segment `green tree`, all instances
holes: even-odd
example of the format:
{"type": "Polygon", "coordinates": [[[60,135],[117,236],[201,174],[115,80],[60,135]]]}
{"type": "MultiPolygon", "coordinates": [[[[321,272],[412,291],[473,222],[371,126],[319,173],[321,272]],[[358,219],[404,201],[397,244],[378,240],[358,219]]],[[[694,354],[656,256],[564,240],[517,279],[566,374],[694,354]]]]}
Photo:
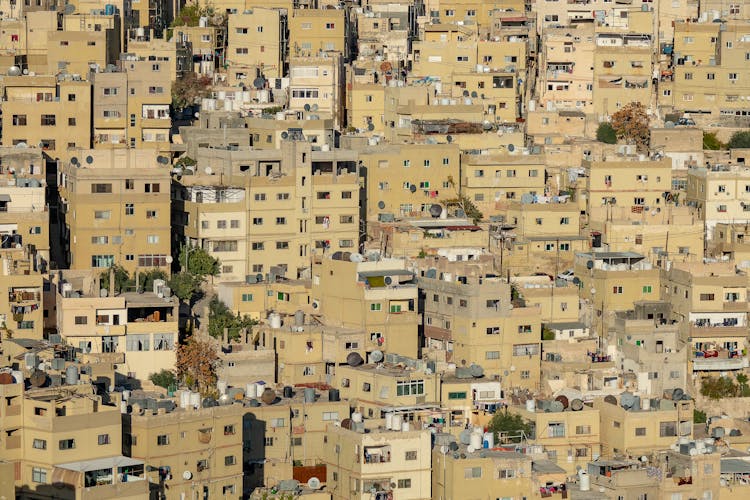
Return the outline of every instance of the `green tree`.
{"type": "Polygon", "coordinates": [[[154,385],[162,387],[166,389],[167,388],[175,386],[177,380],[174,371],[164,369],[159,372],[154,373],[149,376],[149,379],[154,385]]]}
{"type": "MultiPolygon", "coordinates": [[[[201,281],[207,276],[217,276],[220,271],[220,263],[218,259],[213,257],[206,251],[199,247],[190,247],[187,259],[187,268],[183,271],[193,274],[201,281]]],[[[179,258],[179,265],[184,267],[186,260],[186,248],[183,244],[180,249],[179,258]]]]}
{"type": "Polygon", "coordinates": [[[750,130],[748,131],[740,131],[736,132],[731,136],[727,146],[730,149],[739,149],[750,148],[750,130]]]}
{"type": "Polygon", "coordinates": [[[701,384],[700,393],[704,396],[714,400],[718,400],[724,398],[733,397],[737,395],[739,387],[728,377],[712,377],[710,376],[703,379],[701,384]]]}
{"type": "Polygon", "coordinates": [[[703,150],[719,150],[724,149],[726,145],[720,141],[717,137],[715,132],[703,132],[703,150]]]}
{"type": "Polygon", "coordinates": [[[248,316],[235,315],[218,297],[214,296],[209,303],[208,327],[208,331],[211,336],[215,338],[222,338],[225,329],[227,329],[229,340],[239,339],[244,328],[251,332],[253,327],[258,323],[248,316]]]}
{"type": "Polygon", "coordinates": [[[638,150],[642,152],[647,152],[650,140],[650,135],[649,118],[646,112],[645,106],[639,102],[631,102],[615,113],[611,117],[611,126],[615,130],[617,137],[637,146],[638,150]]]}
{"type": "Polygon", "coordinates": [[[160,279],[168,282],[169,278],[166,272],[160,269],[155,268],[146,271],[138,273],[138,280],[140,289],[146,291],[153,291],[153,284],[155,280],[160,279]]]}
{"type": "Polygon", "coordinates": [[[748,380],[749,380],[747,375],[743,373],[738,373],[735,377],[739,386],[740,395],[744,397],[750,394],[750,388],[748,385],[748,380]]]}
{"type": "Polygon", "coordinates": [[[200,279],[190,273],[182,272],[173,275],[169,281],[170,288],[174,294],[176,296],[182,301],[189,304],[198,291],[200,284],[200,279]]]}
{"type": "Polygon", "coordinates": [[[100,288],[110,290],[110,271],[113,271],[114,275],[114,292],[117,294],[127,291],[132,285],[129,272],[119,265],[113,265],[113,266],[104,271],[100,275],[100,288]]]}
{"type": "Polygon", "coordinates": [[[506,408],[495,413],[488,425],[488,430],[494,433],[495,442],[501,443],[500,436],[507,436],[508,439],[515,440],[520,440],[520,433],[523,432],[525,436],[531,436],[532,432],[532,425],[523,419],[520,415],[510,413],[506,408]]]}
{"type": "Polygon", "coordinates": [[[617,140],[617,134],[613,127],[608,123],[604,122],[599,125],[597,130],[596,137],[598,141],[608,144],[616,144],[617,140]]]}
{"type": "Polygon", "coordinates": [[[694,409],[693,415],[694,419],[694,423],[697,424],[706,423],[707,419],[707,417],[706,413],[700,410],[694,409]]]}

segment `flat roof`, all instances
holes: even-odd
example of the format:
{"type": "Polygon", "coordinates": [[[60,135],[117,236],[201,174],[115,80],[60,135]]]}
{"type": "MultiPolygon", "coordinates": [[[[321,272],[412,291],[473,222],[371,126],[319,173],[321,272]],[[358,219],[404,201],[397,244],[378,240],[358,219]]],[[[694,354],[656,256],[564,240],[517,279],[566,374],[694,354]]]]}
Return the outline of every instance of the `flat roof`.
{"type": "Polygon", "coordinates": [[[144,461],[122,456],[117,456],[113,457],[103,458],[98,459],[65,463],[55,465],[55,467],[79,472],[86,472],[104,469],[109,469],[117,467],[125,467],[139,465],[143,465],[144,461]]]}
{"type": "Polygon", "coordinates": [[[570,322],[563,322],[547,323],[546,326],[551,329],[555,330],[576,329],[582,329],[587,328],[585,324],[581,322],[572,321],[570,322]]]}
{"type": "Polygon", "coordinates": [[[721,459],[720,466],[721,474],[743,473],[745,474],[750,473],[750,461],[740,459],[732,458],[730,459],[721,459]]]}
{"type": "Polygon", "coordinates": [[[545,474],[566,474],[565,470],[559,466],[555,463],[548,459],[542,459],[538,460],[532,460],[532,471],[545,474]]]}

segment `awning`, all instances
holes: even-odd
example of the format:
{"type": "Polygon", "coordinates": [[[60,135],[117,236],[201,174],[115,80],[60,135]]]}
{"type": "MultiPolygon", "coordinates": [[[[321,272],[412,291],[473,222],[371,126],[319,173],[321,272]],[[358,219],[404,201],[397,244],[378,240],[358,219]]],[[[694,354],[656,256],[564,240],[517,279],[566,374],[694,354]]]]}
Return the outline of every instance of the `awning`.
{"type": "Polygon", "coordinates": [[[122,456],[117,456],[113,457],[105,458],[83,461],[73,462],[55,465],[55,467],[79,472],[85,472],[97,470],[125,467],[139,465],[143,465],[144,461],[122,456]]]}
{"type": "Polygon", "coordinates": [[[6,194],[0,194],[0,202],[10,202],[11,200],[10,195],[6,194]]]}
{"type": "Polygon", "coordinates": [[[750,462],[744,460],[738,459],[721,459],[720,466],[721,474],[746,474],[750,473],[750,462]]]}

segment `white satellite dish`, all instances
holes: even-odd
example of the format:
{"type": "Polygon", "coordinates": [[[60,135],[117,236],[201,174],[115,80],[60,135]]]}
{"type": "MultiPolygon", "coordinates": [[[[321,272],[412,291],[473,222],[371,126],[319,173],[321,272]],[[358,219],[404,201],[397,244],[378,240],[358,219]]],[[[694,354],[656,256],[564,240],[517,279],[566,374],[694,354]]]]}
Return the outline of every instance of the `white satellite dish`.
{"type": "Polygon", "coordinates": [[[192,478],[192,474],[190,471],[186,470],[185,470],[182,475],[183,479],[188,480],[189,480],[192,478]]]}
{"type": "Polygon", "coordinates": [[[308,488],[315,490],[319,489],[321,486],[321,481],[316,477],[312,477],[308,480],[307,484],[308,488]]]}
{"type": "Polygon", "coordinates": [[[212,175],[213,172],[211,167],[205,167],[204,172],[208,175],[212,175]]]}
{"type": "Polygon", "coordinates": [[[167,256],[165,260],[167,264],[171,264],[173,262],[173,258],[171,256],[167,256]]]}
{"type": "Polygon", "coordinates": [[[381,350],[376,350],[371,353],[370,354],[370,359],[371,361],[376,363],[382,361],[382,360],[384,356],[381,350]]]}

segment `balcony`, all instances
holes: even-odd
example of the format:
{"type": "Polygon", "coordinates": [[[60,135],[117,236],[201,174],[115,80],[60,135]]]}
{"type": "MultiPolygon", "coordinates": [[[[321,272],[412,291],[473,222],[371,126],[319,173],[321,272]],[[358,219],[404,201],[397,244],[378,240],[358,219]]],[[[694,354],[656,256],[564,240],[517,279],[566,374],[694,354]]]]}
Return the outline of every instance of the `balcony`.
{"type": "Polygon", "coordinates": [[[748,367],[748,359],[736,351],[730,351],[722,349],[720,350],[700,351],[696,351],[693,361],[693,371],[720,371],[739,370],[748,367]]]}
{"type": "Polygon", "coordinates": [[[388,445],[383,445],[381,446],[368,446],[364,447],[364,452],[363,463],[368,464],[376,464],[389,463],[391,460],[391,447],[388,445]]]}
{"type": "Polygon", "coordinates": [[[694,324],[690,324],[689,331],[690,337],[696,338],[732,337],[743,337],[747,335],[747,328],[742,326],[728,326],[716,325],[702,326],[694,324]]]}
{"type": "Polygon", "coordinates": [[[728,301],[723,303],[723,310],[726,312],[748,312],[748,303],[745,301],[736,300],[738,301],[728,301]]]}

